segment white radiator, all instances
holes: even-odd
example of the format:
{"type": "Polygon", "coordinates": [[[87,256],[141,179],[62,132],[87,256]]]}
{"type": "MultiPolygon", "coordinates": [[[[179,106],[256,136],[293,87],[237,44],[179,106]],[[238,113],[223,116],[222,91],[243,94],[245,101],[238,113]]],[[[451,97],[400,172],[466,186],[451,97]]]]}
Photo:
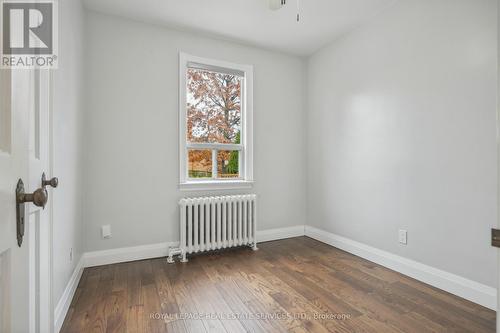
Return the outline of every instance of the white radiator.
{"type": "Polygon", "coordinates": [[[173,255],[181,255],[181,262],[187,262],[186,255],[189,254],[233,247],[240,246],[250,246],[257,251],[256,228],[256,195],[251,194],[249,195],[238,195],[192,198],[184,198],[179,201],[180,211],[180,243],[179,248],[170,249],[167,261],[173,263],[173,255]]]}

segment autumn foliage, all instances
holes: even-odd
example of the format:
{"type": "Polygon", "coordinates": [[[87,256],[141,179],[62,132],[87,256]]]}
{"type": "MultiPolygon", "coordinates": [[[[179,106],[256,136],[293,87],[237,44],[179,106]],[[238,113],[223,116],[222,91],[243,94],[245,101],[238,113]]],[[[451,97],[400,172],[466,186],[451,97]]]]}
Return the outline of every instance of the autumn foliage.
{"type": "MultiPolygon", "coordinates": [[[[241,77],[233,75],[190,68],[187,72],[187,141],[191,143],[240,143],[241,109],[241,77]]],[[[212,150],[190,150],[188,154],[190,177],[211,177],[212,165],[212,150]]],[[[238,177],[238,151],[218,151],[217,156],[218,175],[222,177],[238,177]]]]}

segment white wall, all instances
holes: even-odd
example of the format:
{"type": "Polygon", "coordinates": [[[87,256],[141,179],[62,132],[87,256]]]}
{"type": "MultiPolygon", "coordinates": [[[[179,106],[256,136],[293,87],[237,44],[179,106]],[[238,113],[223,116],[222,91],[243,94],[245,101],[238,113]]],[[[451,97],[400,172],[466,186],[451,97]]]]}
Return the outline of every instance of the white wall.
{"type": "Polygon", "coordinates": [[[496,285],[496,251],[490,245],[490,228],[496,225],[496,51],[496,0],[409,0],[399,2],[371,22],[316,53],[308,62],[308,223],[334,233],[462,276],[492,286],[496,285]],[[408,246],[398,244],[398,229],[408,229],[408,246]]]}
{"type": "Polygon", "coordinates": [[[178,241],[178,214],[177,203],[180,197],[203,194],[178,191],[178,55],[180,51],[200,56],[240,63],[254,65],[254,176],[256,183],[253,189],[245,192],[257,193],[259,202],[258,218],[259,230],[305,224],[305,157],[304,98],[305,64],[302,59],[233,43],[211,39],[106,15],[90,12],[87,16],[87,97],[85,149],[85,197],[84,210],[86,251],[90,251],[171,241],[178,241]],[[107,240],[100,239],[100,225],[111,224],[113,236],[107,240]]]}
{"type": "Polygon", "coordinates": [[[82,154],[83,94],[83,70],[84,18],[85,12],[79,0],[65,0],[59,2],[59,68],[54,71],[53,139],[54,143],[53,162],[53,175],[59,177],[59,187],[53,191],[53,248],[53,298],[56,306],[64,290],[83,251],[82,200],[82,154]],[[73,261],[70,261],[70,251],[73,247],[73,261]]]}

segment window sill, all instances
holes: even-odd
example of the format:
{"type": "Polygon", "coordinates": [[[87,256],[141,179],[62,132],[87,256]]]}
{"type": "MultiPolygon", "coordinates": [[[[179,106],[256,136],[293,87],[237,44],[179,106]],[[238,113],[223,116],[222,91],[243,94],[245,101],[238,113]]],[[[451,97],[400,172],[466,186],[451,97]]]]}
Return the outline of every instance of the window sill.
{"type": "Polygon", "coordinates": [[[238,181],[191,181],[179,184],[179,189],[182,191],[201,191],[220,190],[243,189],[248,189],[252,188],[254,182],[252,181],[236,180],[238,181]]]}

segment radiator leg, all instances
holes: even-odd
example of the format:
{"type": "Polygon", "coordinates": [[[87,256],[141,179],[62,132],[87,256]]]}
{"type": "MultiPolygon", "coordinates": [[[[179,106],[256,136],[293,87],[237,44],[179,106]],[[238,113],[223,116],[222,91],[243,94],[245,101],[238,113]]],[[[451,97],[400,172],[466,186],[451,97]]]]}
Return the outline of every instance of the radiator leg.
{"type": "Polygon", "coordinates": [[[258,242],[254,242],[252,248],[253,251],[257,251],[258,250],[257,243],[258,242]]]}
{"type": "Polygon", "coordinates": [[[175,262],[172,255],[170,254],[167,258],[167,263],[171,264],[175,263],[175,262]]]}
{"type": "Polygon", "coordinates": [[[183,263],[189,262],[188,261],[188,260],[186,256],[186,251],[183,251],[182,253],[182,257],[180,261],[183,263]]]}

